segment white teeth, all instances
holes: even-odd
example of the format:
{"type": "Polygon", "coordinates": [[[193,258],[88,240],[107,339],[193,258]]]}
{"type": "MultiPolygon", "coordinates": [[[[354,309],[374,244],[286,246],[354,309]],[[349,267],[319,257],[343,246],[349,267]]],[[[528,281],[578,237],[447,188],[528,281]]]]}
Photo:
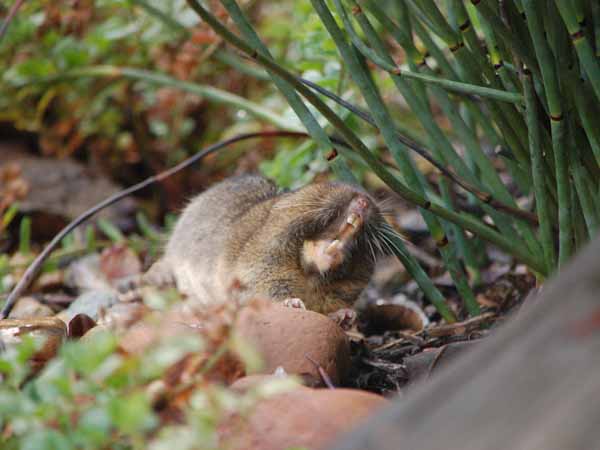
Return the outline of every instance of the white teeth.
{"type": "Polygon", "coordinates": [[[327,248],[326,247],[325,253],[329,254],[333,252],[339,247],[340,243],[340,241],[336,239],[337,240],[332,241],[327,248]]]}
{"type": "Polygon", "coordinates": [[[359,223],[360,219],[358,215],[354,213],[351,213],[348,217],[346,222],[355,228],[357,228],[359,223]]]}

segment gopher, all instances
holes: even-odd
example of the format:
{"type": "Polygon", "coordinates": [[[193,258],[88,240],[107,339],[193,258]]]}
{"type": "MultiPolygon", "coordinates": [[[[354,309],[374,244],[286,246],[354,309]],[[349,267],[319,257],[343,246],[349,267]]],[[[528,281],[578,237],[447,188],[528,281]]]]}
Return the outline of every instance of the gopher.
{"type": "Polygon", "coordinates": [[[238,286],[234,293],[242,300],[258,297],[294,303],[301,300],[306,308],[327,314],[351,306],[366,286],[373,272],[376,259],[386,248],[383,236],[385,221],[373,198],[360,187],[340,182],[318,182],[290,192],[279,192],[275,184],[260,176],[247,175],[226,179],[193,198],[183,211],[167,243],[164,254],[150,269],[144,280],[156,284],[175,283],[178,289],[194,301],[203,304],[226,301],[233,297],[232,286],[238,286]]]}

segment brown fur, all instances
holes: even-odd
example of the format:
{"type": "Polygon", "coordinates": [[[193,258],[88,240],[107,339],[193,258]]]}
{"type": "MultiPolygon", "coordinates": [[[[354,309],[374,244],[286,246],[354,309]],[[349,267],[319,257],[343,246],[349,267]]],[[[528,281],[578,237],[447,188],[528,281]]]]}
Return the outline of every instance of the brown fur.
{"type": "Polygon", "coordinates": [[[166,247],[164,256],[148,272],[148,280],[162,282],[172,278],[180,290],[203,304],[231,299],[231,285],[240,282],[242,298],[265,297],[275,300],[300,297],[308,309],[327,312],[351,305],[366,285],[373,272],[375,252],[368,241],[373,238],[367,230],[374,231],[384,220],[372,199],[362,189],[343,183],[314,183],[292,192],[278,194],[275,185],[260,176],[244,176],[225,180],[194,198],[182,214],[166,247]],[[368,206],[363,223],[342,254],[341,263],[322,273],[303,254],[303,243],[323,239],[335,239],[336,232],[344,226],[350,202],[358,196],[367,199],[368,206]]]}

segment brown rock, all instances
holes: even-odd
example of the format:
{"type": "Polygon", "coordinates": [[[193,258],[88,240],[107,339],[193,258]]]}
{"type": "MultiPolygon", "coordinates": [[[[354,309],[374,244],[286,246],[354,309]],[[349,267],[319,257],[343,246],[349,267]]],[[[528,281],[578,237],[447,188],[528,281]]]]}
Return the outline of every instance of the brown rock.
{"type": "Polygon", "coordinates": [[[85,314],[78,314],[72,318],[68,324],[67,329],[67,334],[70,339],[76,338],[80,338],[96,326],[96,322],[91,318],[85,314]]]}
{"type": "Polygon", "coordinates": [[[429,320],[419,305],[408,299],[403,294],[399,294],[391,299],[378,299],[367,306],[364,311],[363,317],[367,323],[367,334],[380,334],[388,330],[394,330],[418,332],[423,330],[429,323],[429,320]]]}
{"type": "MultiPolygon", "coordinates": [[[[255,374],[271,374],[280,366],[287,374],[300,376],[306,384],[313,386],[322,384],[319,366],[334,384],[339,384],[345,377],[350,365],[349,344],[345,334],[334,322],[324,315],[309,311],[285,307],[265,301],[255,301],[239,309],[234,303],[195,310],[185,308],[183,304],[167,312],[154,313],[147,316],[128,330],[120,341],[122,350],[128,353],[140,353],[166,338],[183,335],[199,335],[207,345],[205,351],[218,348],[226,343],[232,329],[243,343],[255,349],[264,364],[259,368],[246,368],[255,374]]],[[[221,381],[229,384],[246,373],[236,368],[235,375],[226,370],[223,371],[221,381]]],[[[236,350],[232,349],[227,358],[239,359],[236,350]]],[[[215,371],[215,377],[219,377],[219,371],[215,371]]]]}
{"type": "Polygon", "coordinates": [[[64,272],[60,270],[53,270],[53,271],[41,274],[35,282],[31,288],[32,291],[39,292],[50,292],[58,290],[63,287],[64,283],[64,272]]]}
{"type": "Polygon", "coordinates": [[[142,321],[133,325],[124,335],[120,341],[120,348],[127,353],[135,354],[139,354],[157,345],[163,340],[179,336],[184,336],[192,334],[200,334],[185,324],[168,320],[158,321],[158,314],[151,314],[142,321]]]}
{"type": "Polygon", "coordinates": [[[100,258],[100,268],[105,277],[111,282],[140,274],[142,270],[142,265],[136,253],[125,244],[118,244],[104,250],[103,251],[100,258]]]}
{"type": "MultiPolygon", "coordinates": [[[[19,177],[12,181],[23,180],[25,186],[21,196],[14,196],[14,200],[19,200],[19,211],[32,217],[32,235],[41,240],[52,237],[64,226],[65,222],[73,219],[94,205],[120,190],[109,178],[71,159],[44,158],[32,156],[23,146],[0,143],[0,168],[8,166],[11,173],[18,171],[19,177]]],[[[136,204],[135,200],[128,198],[99,212],[96,217],[103,217],[118,225],[128,225],[136,204]]]]}
{"type": "MultiPolygon", "coordinates": [[[[234,415],[228,418],[220,429],[221,444],[225,448],[236,450],[279,450],[298,447],[314,450],[321,449],[333,443],[337,436],[354,428],[371,414],[389,403],[383,397],[363,391],[347,389],[316,389],[299,386],[288,391],[259,400],[252,411],[244,416],[234,415]]],[[[244,384],[244,377],[233,385],[244,384]]]]}
{"type": "MultiPolygon", "coordinates": [[[[269,374],[256,374],[252,375],[248,375],[240,378],[228,387],[235,391],[240,393],[244,393],[251,389],[257,388],[260,384],[269,382],[271,380],[275,380],[281,377],[277,375],[269,374]]],[[[299,383],[298,386],[302,386],[299,383]]]]}
{"type": "Polygon", "coordinates": [[[339,384],[346,376],[350,363],[349,343],[345,334],[339,326],[326,316],[311,311],[286,307],[276,304],[264,302],[257,305],[245,307],[240,311],[235,329],[247,342],[254,346],[263,359],[264,365],[260,373],[273,373],[277,367],[282,367],[286,373],[301,376],[308,385],[322,385],[322,380],[316,365],[322,368],[334,384],[339,384]]]}
{"type": "MultiPolygon", "coordinates": [[[[196,310],[188,307],[184,304],[180,304],[167,311],[157,311],[146,314],[143,318],[132,325],[121,337],[119,346],[121,351],[131,354],[140,354],[168,340],[197,336],[204,343],[200,350],[186,354],[165,372],[164,381],[171,389],[182,383],[189,384],[189,380],[199,372],[203,373],[203,377],[194,377],[201,383],[207,380],[230,384],[245,374],[243,364],[235,351],[231,351],[229,336],[237,308],[234,304],[226,305],[214,305],[209,308],[196,310]],[[222,353],[218,359],[212,360],[216,353],[222,353]]],[[[190,386],[184,397],[195,389],[190,386]]]]}
{"type": "Polygon", "coordinates": [[[130,302],[132,303],[117,303],[108,308],[102,316],[98,319],[98,324],[104,325],[114,331],[121,331],[126,330],[139,321],[151,310],[144,303],[130,302]]]}

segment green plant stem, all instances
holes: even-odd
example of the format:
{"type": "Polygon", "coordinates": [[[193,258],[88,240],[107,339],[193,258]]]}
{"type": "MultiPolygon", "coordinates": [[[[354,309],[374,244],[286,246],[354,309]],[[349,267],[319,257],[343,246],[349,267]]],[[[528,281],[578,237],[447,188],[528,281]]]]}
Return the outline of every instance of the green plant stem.
{"type": "Polygon", "coordinates": [[[392,74],[403,77],[415,79],[429,83],[436,84],[450,91],[471,95],[474,95],[495,100],[512,103],[523,103],[523,96],[517,92],[509,92],[497,89],[494,89],[479,85],[459,82],[451,80],[401,69],[398,65],[383,58],[378,54],[367,46],[361,45],[360,49],[371,61],[382,69],[392,74]]]}
{"type": "MultiPolygon", "coordinates": [[[[590,237],[588,231],[586,222],[583,214],[578,195],[576,188],[571,189],[571,203],[574,208],[572,217],[572,221],[574,232],[576,251],[583,247],[590,237]]],[[[575,165],[571,164],[571,168],[575,165]]]]}
{"type": "Polygon", "coordinates": [[[533,42],[535,51],[539,61],[547,100],[551,124],[552,144],[555,161],[559,223],[559,267],[563,266],[570,258],[573,248],[573,237],[570,217],[571,211],[569,184],[567,150],[565,133],[566,129],[558,77],[554,58],[549,45],[544,35],[544,30],[539,11],[534,0],[523,0],[522,4],[524,8],[533,42]]]}
{"type": "MultiPolygon", "coordinates": [[[[393,120],[388,112],[366,67],[361,63],[358,45],[362,45],[359,39],[352,39],[356,47],[352,48],[347,44],[345,37],[322,0],[311,0],[315,9],[334,41],[344,60],[348,66],[352,77],[359,88],[387,145],[399,166],[403,176],[409,187],[422,195],[426,195],[426,184],[422,176],[415,168],[407,153],[398,140],[394,129],[393,120]]],[[[468,280],[458,260],[454,243],[449,242],[448,233],[451,228],[440,222],[427,211],[422,211],[422,215],[433,238],[437,244],[443,259],[470,313],[477,315],[479,310],[473,292],[468,284],[468,280]]],[[[335,5],[349,33],[351,25],[340,0],[334,0],[335,5]]],[[[428,111],[427,105],[420,103],[422,114],[427,115],[428,111]]],[[[392,58],[386,60],[384,55],[381,51],[377,56],[387,63],[392,58]]],[[[394,82],[400,82],[399,76],[394,76],[394,82]]],[[[364,14],[358,14],[358,18],[364,18],[364,14]]],[[[438,152],[438,158],[443,158],[442,154],[438,152]]],[[[407,89],[415,97],[408,85],[407,89]]],[[[462,164],[462,159],[456,158],[462,164]]]]}
{"type": "Polygon", "coordinates": [[[397,257],[414,279],[418,286],[422,289],[424,294],[431,302],[446,322],[451,323],[456,322],[456,318],[453,312],[447,305],[443,296],[435,286],[431,279],[412,255],[406,248],[402,240],[395,234],[385,234],[385,240],[389,241],[389,246],[393,253],[397,257]]]}
{"type": "Polygon", "coordinates": [[[596,206],[594,200],[594,195],[590,191],[590,187],[586,180],[585,171],[584,167],[579,161],[575,161],[573,169],[573,177],[586,225],[590,236],[594,236],[598,233],[599,226],[596,206]]]}
{"type": "Polygon", "coordinates": [[[583,80],[578,79],[578,77],[574,77],[570,80],[574,89],[574,96],[577,112],[579,113],[580,119],[590,145],[597,164],[600,168],[600,129],[597,123],[599,115],[598,109],[589,92],[583,80]]]}
{"type": "MultiPolygon", "coordinates": [[[[482,81],[482,72],[486,72],[486,65],[480,62],[478,57],[465,46],[460,35],[454,32],[450,35],[442,30],[449,28],[451,29],[437,8],[434,2],[428,0],[424,3],[420,1],[408,0],[411,9],[417,16],[422,18],[426,16],[437,17],[436,26],[430,29],[444,40],[457,62],[463,77],[468,83],[477,84],[482,81]]],[[[516,114],[514,108],[510,108],[511,105],[491,101],[486,103],[494,120],[500,129],[504,137],[517,157],[521,165],[525,168],[529,166],[529,159],[527,153],[527,131],[520,115],[516,114]]],[[[497,80],[488,72],[487,77],[491,85],[497,84],[497,80]]]]}
{"type": "Polygon", "coordinates": [[[556,258],[555,254],[551,218],[548,208],[548,195],[544,181],[544,174],[542,160],[542,151],[540,145],[540,125],[531,73],[527,70],[522,79],[525,91],[527,114],[527,124],[529,128],[529,137],[532,171],[537,211],[540,222],[540,237],[544,255],[544,260],[546,267],[546,273],[552,272],[555,266],[555,262],[556,258]]]}
{"type": "Polygon", "coordinates": [[[274,72],[287,81],[327,118],[352,147],[381,179],[393,190],[408,201],[460,226],[480,236],[501,248],[540,273],[545,274],[546,270],[545,264],[525,249],[514,244],[511,238],[503,236],[468,214],[461,212],[454,212],[430,202],[423,196],[411,190],[389,172],[351,130],[318,96],[296,79],[296,77],[270,58],[265,56],[241,39],[232,33],[223,25],[196,0],[187,0],[189,4],[207,24],[228,42],[248,55],[264,67],[274,72]]]}
{"type": "MultiPolygon", "coordinates": [[[[474,131],[467,125],[445,92],[437,86],[431,86],[432,91],[439,104],[471,156],[483,174],[483,179],[490,191],[504,202],[516,206],[514,200],[502,182],[497,172],[481,149],[474,131]]],[[[460,176],[477,185],[479,189],[483,189],[473,171],[466,166],[450,145],[441,145],[445,142],[440,139],[431,139],[430,147],[435,148],[439,144],[441,157],[446,157],[457,170],[460,176]]],[[[379,39],[375,36],[375,32],[362,12],[354,7],[355,15],[366,35],[370,40],[375,50],[380,52],[381,57],[391,61],[390,57],[385,55],[385,50],[379,39]]],[[[506,217],[502,217],[495,211],[484,204],[484,209],[491,214],[495,223],[506,234],[516,235],[511,223],[506,217]]],[[[530,250],[534,252],[542,252],[531,229],[528,224],[517,222],[530,250]]],[[[387,28],[393,31],[400,44],[409,50],[412,46],[411,37],[407,36],[389,19],[380,18],[385,21],[387,28]]],[[[425,127],[435,122],[431,112],[421,107],[421,112],[418,116],[425,127]]],[[[359,38],[353,30],[345,11],[340,11],[341,16],[354,43],[359,38]]],[[[432,73],[426,62],[420,65],[422,71],[432,73]]],[[[419,111],[414,101],[409,97],[407,101],[415,111],[419,111]]],[[[408,92],[405,87],[403,93],[408,92]]]]}
{"type": "Polygon", "coordinates": [[[19,229],[19,253],[23,255],[29,254],[31,251],[31,218],[27,216],[22,218],[19,229]]]}
{"type": "Polygon", "coordinates": [[[508,29],[500,17],[488,2],[482,1],[471,0],[471,3],[475,6],[477,10],[488,22],[495,32],[519,57],[536,76],[540,75],[536,59],[531,52],[530,47],[527,42],[522,39],[520,33],[516,33],[508,29]]]}
{"type": "MultiPolygon", "coordinates": [[[[456,242],[456,246],[464,260],[467,275],[472,274],[474,284],[477,284],[481,277],[481,274],[477,263],[469,247],[469,244],[463,230],[455,224],[450,224],[449,227],[456,242]]],[[[449,209],[454,210],[456,209],[453,201],[453,194],[447,180],[442,179],[439,183],[440,189],[442,196],[443,204],[449,209]]],[[[471,310],[472,305],[467,305],[469,314],[476,315],[478,310],[471,310]]]]}
{"type": "Polygon", "coordinates": [[[194,94],[201,96],[211,101],[244,110],[256,117],[280,128],[301,130],[298,124],[282,119],[281,114],[276,113],[244,98],[213,87],[180,80],[162,73],[139,69],[106,65],[98,65],[67,71],[54,76],[28,80],[28,84],[37,83],[54,83],[74,78],[89,77],[102,77],[125,78],[176,88],[194,94]]]}
{"type": "Polygon", "coordinates": [[[596,101],[600,101],[600,63],[587,39],[581,24],[577,19],[575,7],[570,0],[555,0],[556,5],[571,37],[572,42],[576,50],[581,65],[586,73],[596,95],[596,101]]]}
{"type": "MultiPolygon", "coordinates": [[[[327,134],[304,103],[294,88],[285,80],[275,73],[266,68],[269,75],[276,86],[286,99],[308,132],[315,141],[323,154],[329,153],[334,147],[327,134]]],[[[250,44],[255,51],[263,54],[270,59],[271,57],[269,50],[261,40],[244,15],[237,3],[233,0],[221,0],[221,2],[228,12],[243,36],[250,44]]],[[[337,177],[343,180],[350,180],[351,171],[343,158],[334,158],[330,165],[337,177]]]]}
{"type": "MultiPolygon", "coordinates": [[[[417,21],[414,21],[413,26],[418,37],[423,43],[436,62],[451,79],[458,79],[457,73],[447,60],[445,55],[421,24],[417,21]]],[[[484,115],[480,108],[481,105],[471,101],[466,101],[465,104],[469,111],[475,118],[477,122],[481,127],[490,141],[495,146],[506,146],[487,116],[484,115]]],[[[408,19],[408,9],[402,0],[399,4],[402,15],[408,19]]],[[[526,157],[524,159],[527,168],[529,163],[526,157]]]]}
{"type": "MultiPolygon", "coordinates": [[[[416,142],[416,136],[412,135],[408,137],[404,135],[412,130],[404,129],[402,130],[396,130],[397,139],[403,144],[415,152],[434,166],[445,176],[461,187],[475,196],[478,200],[494,209],[504,212],[512,216],[523,220],[532,225],[537,225],[537,218],[532,214],[516,207],[511,197],[507,203],[502,202],[492,197],[490,193],[482,190],[466,181],[453,172],[446,164],[439,161],[432,156],[430,151],[424,148],[424,144],[420,142],[416,142]],[[512,207],[508,203],[513,203],[512,207]]],[[[377,128],[377,125],[370,114],[330,92],[318,85],[308,80],[297,78],[303,83],[319,93],[334,101],[348,110],[372,126],[377,128]]]]}

